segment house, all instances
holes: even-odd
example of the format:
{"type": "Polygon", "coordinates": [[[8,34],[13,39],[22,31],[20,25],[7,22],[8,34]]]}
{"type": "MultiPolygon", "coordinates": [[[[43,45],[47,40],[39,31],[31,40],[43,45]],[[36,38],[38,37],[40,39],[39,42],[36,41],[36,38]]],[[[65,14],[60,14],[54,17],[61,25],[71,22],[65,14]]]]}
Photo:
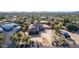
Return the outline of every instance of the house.
{"type": "Polygon", "coordinates": [[[37,28],[32,24],[31,24],[28,31],[29,35],[38,35],[39,33],[39,29],[37,28]]]}
{"type": "Polygon", "coordinates": [[[39,29],[40,32],[45,31],[45,29],[43,25],[41,24],[34,24],[35,27],[39,29]]]}
{"type": "Polygon", "coordinates": [[[45,28],[40,24],[31,24],[28,31],[29,35],[37,35],[41,33],[39,32],[45,31],[45,28]]]}
{"type": "Polygon", "coordinates": [[[19,28],[18,24],[12,23],[6,23],[6,21],[3,25],[2,23],[0,27],[1,28],[5,31],[8,32],[14,29],[15,28],[19,29],[18,26],[19,28]]]}
{"type": "Polygon", "coordinates": [[[39,30],[36,28],[31,28],[29,31],[29,35],[38,35],[39,34],[39,30]]]}

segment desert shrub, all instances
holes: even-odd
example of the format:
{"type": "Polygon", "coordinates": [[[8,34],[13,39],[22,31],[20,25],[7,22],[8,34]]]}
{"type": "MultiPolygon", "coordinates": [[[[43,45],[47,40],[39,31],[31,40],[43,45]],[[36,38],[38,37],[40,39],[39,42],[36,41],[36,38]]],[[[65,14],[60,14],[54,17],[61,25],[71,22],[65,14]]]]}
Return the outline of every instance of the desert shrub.
{"type": "Polygon", "coordinates": [[[71,32],[75,32],[78,31],[79,27],[78,29],[78,26],[72,24],[67,26],[67,30],[71,32]]]}

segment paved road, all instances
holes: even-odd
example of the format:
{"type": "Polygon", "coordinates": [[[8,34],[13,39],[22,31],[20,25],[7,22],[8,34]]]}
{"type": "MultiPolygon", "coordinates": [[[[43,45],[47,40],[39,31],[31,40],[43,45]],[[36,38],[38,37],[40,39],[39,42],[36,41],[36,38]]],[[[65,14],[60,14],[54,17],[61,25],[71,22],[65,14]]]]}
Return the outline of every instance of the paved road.
{"type": "Polygon", "coordinates": [[[15,30],[17,29],[13,29],[13,30],[9,32],[5,32],[4,30],[3,35],[4,38],[2,48],[8,48],[10,45],[11,41],[10,40],[10,36],[17,31],[15,30]]]}

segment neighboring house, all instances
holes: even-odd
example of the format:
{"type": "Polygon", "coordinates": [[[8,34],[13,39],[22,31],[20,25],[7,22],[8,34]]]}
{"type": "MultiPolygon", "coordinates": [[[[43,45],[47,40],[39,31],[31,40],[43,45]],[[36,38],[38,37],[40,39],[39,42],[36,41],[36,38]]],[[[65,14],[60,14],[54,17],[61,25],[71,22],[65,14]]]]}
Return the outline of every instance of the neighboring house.
{"type": "Polygon", "coordinates": [[[48,24],[48,21],[44,20],[42,20],[38,23],[43,24],[48,24]]]}
{"type": "Polygon", "coordinates": [[[4,29],[0,28],[0,32],[3,32],[3,30],[4,29]]]}
{"type": "Polygon", "coordinates": [[[48,18],[43,16],[39,18],[42,20],[46,20],[48,18]]]}
{"type": "Polygon", "coordinates": [[[15,28],[19,29],[17,28],[19,27],[18,24],[13,23],[9,23],[5,22],[7,23],[1,24],[0,28],[1,28],[6,32],[8,32],[14,29],[15,28]]]}

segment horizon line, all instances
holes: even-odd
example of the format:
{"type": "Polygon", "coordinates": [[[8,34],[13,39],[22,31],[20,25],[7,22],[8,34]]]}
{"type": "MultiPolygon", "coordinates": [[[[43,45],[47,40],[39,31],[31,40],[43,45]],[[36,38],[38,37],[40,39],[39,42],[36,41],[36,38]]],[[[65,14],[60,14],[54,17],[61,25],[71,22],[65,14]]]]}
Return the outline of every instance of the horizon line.
{"type": "Polygon", "coordinates": [[[1,12],[79,12],[77,11],[0,11],[1,12]]]}

